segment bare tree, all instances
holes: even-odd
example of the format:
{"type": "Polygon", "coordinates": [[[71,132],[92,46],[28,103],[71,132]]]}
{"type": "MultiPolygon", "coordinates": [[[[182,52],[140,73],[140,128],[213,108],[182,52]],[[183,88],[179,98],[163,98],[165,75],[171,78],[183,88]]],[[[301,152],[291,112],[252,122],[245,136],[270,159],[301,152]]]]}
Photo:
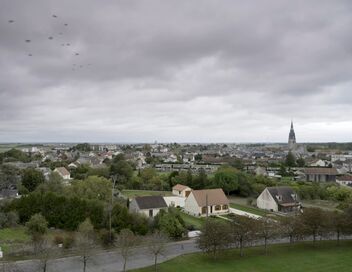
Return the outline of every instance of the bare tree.
{"type": "Polygon", "coordinates": [[[80,224],[78,228],[77,239],[77,245],[81,253],[82,260],[83,264],[83,272],[86,272],[87,263],[91,253],[94,243],[94,236],[95,238],[94,228],[89,218],[88,217],[85,221],[80,224]]]}
{"type": "Polygon", "coordinates": [[[258,224],[256,230],[259,237],[264,239],[264,242],[265,254],[267,254],[267,248],[268,240],[274,238],[277,234],[278,236],[278,230],[277,225],[272,219],[264,217],[263,217],[258,220],[258,224]]]}
{"type": "Polygon", "coordinates": [[[123,271],[126,271],[126,266],[128,258],[130,255],[133,248],[138,244],[139,240],[138,238],[131,230],[127,229],[122,229],[116,239],[116,244],[124,260],[123,271]]]}
{"type": "Polygon", "coordinates": [[[244,254],[243,255],[243,250],[244,246],[254,239],[256,232],[255,234],[255,230],[256,222],[252,219],[247,217],[239,216],[234,216],[232,223],[232,238],[234,242],[237,242],[240,250],[240,254],[241,258],[244,254]]]}
{"type": "Polygon", "coordinates": [[[197,244],[200,249],[207,253],[212,255],[215,258],[220,251],[229,247],[231,243],[231,230],[230,225],[226,222],[219,221],[215,220],[206,220],[206,221],[203,227],[200,235],[197,240],[197,244]]]}
{"type": "Polygon", "coordinates": [[[168,238],[165,234],[159,231],[156,231],[148,237],[148,247],[149,251],[153,254],[154,258],[154,263],[155,271],[157,271],[157,260],[158,256],[163,254],[165,250],[166,243],[167,243],[169,239],[168,238]]]}

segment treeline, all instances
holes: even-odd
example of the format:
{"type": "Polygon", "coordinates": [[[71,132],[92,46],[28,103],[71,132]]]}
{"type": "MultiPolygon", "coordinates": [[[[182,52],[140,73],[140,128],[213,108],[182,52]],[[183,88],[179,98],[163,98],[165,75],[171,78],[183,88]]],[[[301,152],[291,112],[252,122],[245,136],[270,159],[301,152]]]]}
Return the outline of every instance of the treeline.
{"type": "Polygon", "coordinates": [[[283,242],[288,241],[291,243],[298,241],[310,239],[314,244],[319,239],[336,239],[338,244],[342,235],[352,235],[352,209],[348,208],[343,212],[336,212],[326,211],[316,208],[306,208],[304,212],[290,217],[283,217],[278,219],[262,218],[257,220],[239,216],[235,216],[229,217],[231,222],[215,220],[210,218],[206,221],[197,242],[198,246],[202,251],[215,257],[223,250],[235,246],[240,249],[240,256],[244,255],[244,249],[246,246],[263,244],[266,253],[270,242],[279,239],[284,239],[283,242]]]}

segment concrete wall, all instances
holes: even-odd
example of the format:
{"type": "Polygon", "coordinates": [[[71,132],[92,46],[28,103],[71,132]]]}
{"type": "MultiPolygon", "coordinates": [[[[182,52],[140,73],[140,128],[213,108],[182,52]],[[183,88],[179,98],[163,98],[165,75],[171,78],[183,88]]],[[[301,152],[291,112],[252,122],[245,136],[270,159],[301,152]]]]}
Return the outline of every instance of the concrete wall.
{"type": "Polygon", "coordinates": [[[185,202],[186,198],[185,197],[177,196],[165,196],[164,199],[169,208],[171,206],[175,207],[179,207],[184,208],[185,206],[185,202]]]}

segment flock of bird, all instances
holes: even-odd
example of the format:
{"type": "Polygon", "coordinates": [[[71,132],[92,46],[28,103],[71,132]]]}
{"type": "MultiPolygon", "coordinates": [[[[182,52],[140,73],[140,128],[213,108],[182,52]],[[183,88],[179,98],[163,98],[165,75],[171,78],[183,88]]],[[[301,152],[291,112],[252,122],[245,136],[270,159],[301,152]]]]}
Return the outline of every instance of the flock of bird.
{"type": "MultiPolygon", "coordinates": [[[[93,64],[89,64],[91,63],[85,65],[83,64],[79,64],[73,63],[71,68],[74,72],[77,69],[81,69],[88,66],[90,66],[93,64]]],[[[72,43],[66,42],[60,44],[63,47],[70,47],[72,43]]],[[[15,22],[15,20],[11,19],[7,21],[10,24],[14,24],[15,22]]],[[[30,39],[25,39],[24,42],[26,43],[30,43],[33,41],[30,39]]],[[[80,53],[76,52],[75,51],[72,55],[76,57],[80,55],[80,53]]],[[[28,52],[27,55],[29,57],[33,57],[33,56],[32,52],[28,52]]],[[[54,14],[52,16],[53,19],[58,19],[58,16],[54,14]]],[[[49,35],[48,40],[54,40],[54,37],[49,35]]],[[[69,24],[68,23],[64,23],[63,25],[65,28],[69,26],[69,24]]],[[[64,32],[59,32],[58,35],[60,36],[64,36],[64,32]]]]}

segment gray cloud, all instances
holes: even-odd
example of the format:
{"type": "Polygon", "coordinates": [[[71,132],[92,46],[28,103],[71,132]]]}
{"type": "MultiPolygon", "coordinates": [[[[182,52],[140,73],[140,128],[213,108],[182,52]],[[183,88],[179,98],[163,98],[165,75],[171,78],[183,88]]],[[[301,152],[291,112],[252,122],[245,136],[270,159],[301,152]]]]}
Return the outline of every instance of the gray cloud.
{"type": "Polygon", "coordinates": [[[231,142],[266,141],[286,141],[290,118],[295,120],[298,141],[349,141],[352,130],[351,113],[352,39],[349,33],[352,26],[352,3],[348,1],[273,1],[147,1],[123,0],[96,1],[2,0],[0,13],[0,141],[112,141],[116,142],[137,141],[227,141],[231,142]]]}

